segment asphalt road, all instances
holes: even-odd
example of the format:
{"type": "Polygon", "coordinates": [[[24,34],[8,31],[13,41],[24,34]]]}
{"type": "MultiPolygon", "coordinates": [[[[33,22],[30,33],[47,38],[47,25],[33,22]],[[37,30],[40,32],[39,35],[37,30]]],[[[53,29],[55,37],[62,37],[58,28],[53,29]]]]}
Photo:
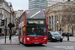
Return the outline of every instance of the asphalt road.
{"type": "Polygon", "coordinates": [[[75,50],[74,47],[75,49],[75,43],[69,42],[61,42],[63,43],[59,42],[48,42],[48,44],[43,44],[42,46],[38,45],[28,45],[26,46],[22,44],[18,45],[0,45],[0,50],[75,50]]]}
{"type": "MultiPolygon", "coordinates": [[[[37,45],[28,45],[26,46],[22,44],[18,45],[0,45],[0,50],[75,50],[75,43],[71,42],[49,42],[46,44],[41,45],[43,46],[37,45]]],[[[15,40],[17,43],[16,37],[15,40]]]]}

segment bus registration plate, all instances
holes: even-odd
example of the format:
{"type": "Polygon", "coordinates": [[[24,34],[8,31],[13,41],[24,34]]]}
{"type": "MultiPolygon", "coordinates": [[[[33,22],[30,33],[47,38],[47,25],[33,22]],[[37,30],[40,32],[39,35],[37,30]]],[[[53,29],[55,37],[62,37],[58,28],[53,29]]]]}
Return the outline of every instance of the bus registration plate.
{"type": "Polygon", "coordinates": [[[39,42],[35,42],[34,44],[39,44],[39,42]]]}

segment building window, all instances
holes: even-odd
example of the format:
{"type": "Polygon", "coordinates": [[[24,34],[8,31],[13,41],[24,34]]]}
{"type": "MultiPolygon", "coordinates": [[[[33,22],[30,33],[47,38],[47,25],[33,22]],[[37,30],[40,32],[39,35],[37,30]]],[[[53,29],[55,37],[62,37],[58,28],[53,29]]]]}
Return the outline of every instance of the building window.
{"type": "Polygon", "coordinates": [[[37,5],[33,6],[36,8],[39,8],[39,6],[37,5]]]}
{"type": "Polygon", "coordinates": [[[0,20],[2,20],[2,16],[0,16],[0,20]]]}
{"type": "Polygon", "coordinates": [[[34,1],[36,0],[31,0],[34,1]]]}
{"type": "Polygon", "coordinates": [[[35,0],[39,2],[40,1],[42,0],[35,0]]]}
{"type": "Polygon", "coordinates": [[[2,14],[2,11],[0,11],[0,14],[2,14]]]}

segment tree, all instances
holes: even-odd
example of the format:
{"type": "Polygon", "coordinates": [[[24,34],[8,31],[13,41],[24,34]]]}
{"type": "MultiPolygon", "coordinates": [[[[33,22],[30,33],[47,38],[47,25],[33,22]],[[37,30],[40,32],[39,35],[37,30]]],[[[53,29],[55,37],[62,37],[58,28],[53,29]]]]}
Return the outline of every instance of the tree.
{"type": "Polygon", "coordinates": [[[63,24],[66,25],[64,24],[68,24],[71,29],[73,34],[71,35],[75,34],[73,32],[73,26],[75,23],[75,14],[74,16],[75,11],[73,10],[75,10],[75,6],[70,6],[66,8],[65,6],[64,12],[64,16],[65,16],[63,20],[63,24]]]}

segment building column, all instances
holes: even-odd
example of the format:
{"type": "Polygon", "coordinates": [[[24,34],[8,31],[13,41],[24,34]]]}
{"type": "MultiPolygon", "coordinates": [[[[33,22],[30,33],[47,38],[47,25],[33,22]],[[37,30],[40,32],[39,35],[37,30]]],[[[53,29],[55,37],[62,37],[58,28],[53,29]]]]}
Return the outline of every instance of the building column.
{"type": "Polygon", "coordinates": [[[49,19],[49,28],[50,26],[50,15],[48,19],[49,19]]]}
{"type": "Polygon", "coordinates": [[[57,27],[57,32],[58,30],[59,22],[58,17],[57,15],[57,22],[58,20],[57,27]]]}
{"type": "Polygon", "coordinates": [[[53,15],[53,29],[55,32],[55,15],[53,15]]]}
{"type": "Polygon", "coordinates": [[[52,16],[50,16],[51,18],[51,31],[52,29],[52,16]]]}
{"type": "Polygon", "coordinates": [[[49,16],[47,17],[48,21],[48,27],[49,25],[49,16]]]}

